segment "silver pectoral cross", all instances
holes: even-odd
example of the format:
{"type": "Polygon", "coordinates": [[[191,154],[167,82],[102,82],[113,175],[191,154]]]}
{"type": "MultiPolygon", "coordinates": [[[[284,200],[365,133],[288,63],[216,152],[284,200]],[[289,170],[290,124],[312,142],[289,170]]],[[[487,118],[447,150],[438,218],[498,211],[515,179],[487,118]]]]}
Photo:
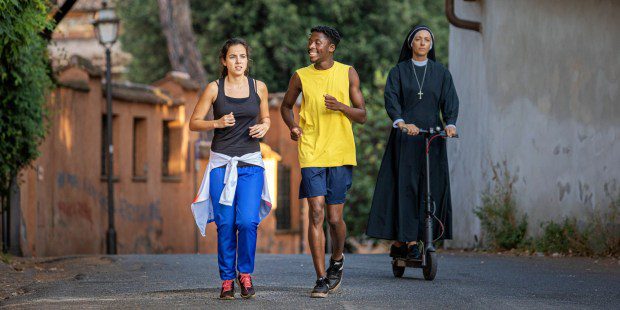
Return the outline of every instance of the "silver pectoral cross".
{"type": "Polygon", "coordinates": [[[421,88],[417,94],[419,95],[419,99],[421,100],[423,93],[421,90],[421,88]]]}

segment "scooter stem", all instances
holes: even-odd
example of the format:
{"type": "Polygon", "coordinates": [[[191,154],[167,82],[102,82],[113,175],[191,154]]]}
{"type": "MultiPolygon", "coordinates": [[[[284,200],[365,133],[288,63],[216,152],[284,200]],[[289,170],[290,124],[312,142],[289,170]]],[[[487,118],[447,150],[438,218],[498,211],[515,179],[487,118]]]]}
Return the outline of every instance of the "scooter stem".
{"type": "MultiPolygon", "coordinates": [[[[425,241],[424,239],[425,252],[434,252],[435,250],[433,243],[433,222],[431,204],[431,196],[430,177],[430,173],[429,154],[430,153],[426,152],[425,157],[425,161],[426,171],[425,175],[426,183],[426,197],[425,201],[426,207],[425,230],[425,241]]],[[[425,139],[425,145],[428,145],[430,133],[424,133],[425,139]]]]}

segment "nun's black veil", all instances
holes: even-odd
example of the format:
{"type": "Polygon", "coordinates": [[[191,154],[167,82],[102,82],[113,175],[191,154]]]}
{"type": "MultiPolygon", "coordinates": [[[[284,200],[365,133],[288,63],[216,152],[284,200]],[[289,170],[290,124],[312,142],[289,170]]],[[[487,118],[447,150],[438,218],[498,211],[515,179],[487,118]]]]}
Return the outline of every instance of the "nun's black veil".
{"type": "Polygon", "coordinates": [[[428,26],[422,25],[415,25],[408,34],[404,41],[403,45],[401,49],[400,55],[397,63],[407,60],[412,58],[412,52],[411,43],[414,37],[416,32],[423,30],[427,30],[431,34],[432,42],[432,47],[428,53],[427,58],[435,61],[435,40],[432,32],[428,26]]]}

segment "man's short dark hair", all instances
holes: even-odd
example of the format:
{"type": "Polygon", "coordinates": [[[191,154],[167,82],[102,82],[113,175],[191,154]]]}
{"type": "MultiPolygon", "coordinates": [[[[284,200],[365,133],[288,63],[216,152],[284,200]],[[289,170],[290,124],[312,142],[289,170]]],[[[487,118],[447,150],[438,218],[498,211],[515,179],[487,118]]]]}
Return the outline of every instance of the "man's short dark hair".
{"type": "Polygon", "coordinates": [[[311,29],[311,33],[314,32],[318,32],[322,33],[328,37],[331,43],[332,43],[336,46],[337,46],[341,39],[341,35],[340,34],[335,28],[328,26],[316,26],[311,29]]]}

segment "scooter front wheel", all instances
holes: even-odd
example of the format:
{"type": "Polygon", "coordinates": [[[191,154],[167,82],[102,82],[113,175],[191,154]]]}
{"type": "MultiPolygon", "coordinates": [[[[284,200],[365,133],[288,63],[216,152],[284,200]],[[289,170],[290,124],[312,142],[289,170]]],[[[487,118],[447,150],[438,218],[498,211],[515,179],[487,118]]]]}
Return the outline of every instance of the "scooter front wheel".
{"type": "Polygon", "coordinates": [[[392,265],[392,270],[395,277],[400,278],[404,275],[405,269],[405,267],[403,267],[397,266],[396,262],[393,262],[392,265]]]}
{"type": "Polygon", "coordinates": [[[425,280],[431,281],[435,278],[437,271],[437,256],[435,252],[428,252],[426,255],[426,265],[423,269],[423,273],[425,280]]]}

